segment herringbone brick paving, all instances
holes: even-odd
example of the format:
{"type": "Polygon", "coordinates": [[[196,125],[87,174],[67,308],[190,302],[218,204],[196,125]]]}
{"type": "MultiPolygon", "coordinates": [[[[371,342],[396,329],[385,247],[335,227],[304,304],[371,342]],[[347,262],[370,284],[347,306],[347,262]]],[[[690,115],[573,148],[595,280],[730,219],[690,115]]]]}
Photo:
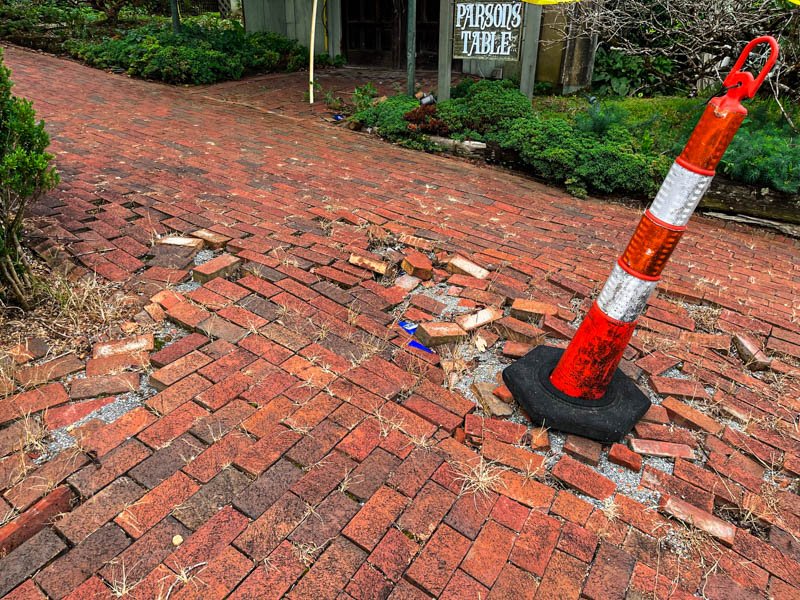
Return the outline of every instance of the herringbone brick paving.
{"type": "Polygon", "coordinates": [[[454,361],[411,349],[395,317],[434,322],[455,303],[462,312],[529,297],[540,302],[534,326],[509,318],[480,330],[491,354],[517,355],[546,335],[549,343],[564,343],[639,219],[639,210],[566,194],[515,175],[453,159],[408,151],[320,122],[318,112],[289,108],[271,113],[221,101],[232,94],[273,110],[302,97],[303,76],[278,76],[281,99],[270,96],[270,77],[202,89],[174,88],[110,75],[53,57],[7,47],[17,93],[30,98],[51,132],[62,185],[34,209],[40,251],[53,257],[63,250],[84,269],[125,284],[144,306],[136,320],[145,328],[167,319],[188,334],[160,349],[149,334],[96,344],[87,362],[70,355],[52,360],[30,349],[16,382],[32,390],[0,399],[0,512],[10,515],[0,529],[0,594],[8,598],[512,598],[798,598],[800,591],[800,502],[796,494],[800,460],[798,360],[800,356],[798,243],[782,236],[695,216],[622,364],[662,402],[638,425],[630,442],[607,449],[574,436],[565,440],[531,428],[515,413],[511,420],[488,418],[483,407],[442,385],[451,382],[454,361]],[[49,430],[69,426],[79,445],[43,462],[20,448],[24,414],[41,415],[49,430]],[[109,425],[91,415],[136,382],[143,371],[155,390],[109,425]],[[490,270],[484,279],[443,270],[451,255],[459,254],[490,270]],[[405,256],[407,269],[426,280],[374,276],[367,263],[398,264],[405,256]],[[186,248],[153,243],[173,232],[199,239],[186,248]],[[213,260],[193,262],[201,245],[213,260]],[[192,277],[203,286],[180,286],[192,277]]]}

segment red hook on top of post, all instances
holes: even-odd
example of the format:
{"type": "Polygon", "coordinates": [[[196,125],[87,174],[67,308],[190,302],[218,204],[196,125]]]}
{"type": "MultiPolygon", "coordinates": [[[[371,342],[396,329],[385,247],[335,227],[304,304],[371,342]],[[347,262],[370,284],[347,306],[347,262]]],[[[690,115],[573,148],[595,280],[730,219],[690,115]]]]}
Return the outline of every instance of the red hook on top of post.
{"type": "Polygon", "coordinates": [[[716,167],[747,113],[739,100],[753,97],[778,58],[778,44],[772,37],[762,36],[748,43],[724,82],[727,89],[723,96],[711,99],[682,152],[673,164],[652,204],[645,212],[627,247],[615,265],[601,292],[585,317],[566,350],[542,346],[536,348],[503,372],[503,378],[510,391],[535,423],[605,442],[618,441],[627,434],[650,406],[649,398],[618,367],[638,320],[661,277],[662,271],[686,228],[688,221],[711,183],[716,167]],[[753,49],[762,42],[770,45],[770,53],[758,77],[741,70],[753,49]]]}
{"type": "Polygon", "coordinates": [[[779,52],[778,42],[772,36],[760,36],[747,44],[734,65],[732,69],[723,82],[723,86],[729,90],[725,95],[737,100],[750,99],[755,95],[777,60],[779,52]],[[752,74],[741,70],[754,48],[761,44],[768,44],[770,48],[770,53],[758,76],[754,78],[752,74]]]}

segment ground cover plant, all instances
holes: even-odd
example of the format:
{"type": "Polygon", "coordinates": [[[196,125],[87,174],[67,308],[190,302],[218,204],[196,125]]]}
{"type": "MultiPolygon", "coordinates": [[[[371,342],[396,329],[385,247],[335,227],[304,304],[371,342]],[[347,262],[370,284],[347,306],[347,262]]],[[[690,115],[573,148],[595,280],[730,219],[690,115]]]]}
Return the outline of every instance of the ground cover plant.
{"type": "MultiPolygon", "coordinates": [[[[582,196],[588,193],[613,194],[646,198],[654,194],[705,108],[705,98],[668,97],[638,98],[627,97],[601,98],[586,95],[567,97],[550,96],[535,97],[532,103],[508,81],[466,81],[453,89],[453,98],[437,105],[423,107],[408,97],[396,96],[358,111],[351,117],[359,125],[376,128],[379,135],[392,142],[425,146],[425,134],[446,135],[453,138],[486,141],[514,156],[515,165],[546,181],[564,185],[575,195],[582,196]]],[[[798,106],[785,103],[780,107],[774,99],[756,99],[748,103],[749,115],[717,171],[734,181],[794,194],[800,191],[800,137],[791,125],[800,118],[798,106]]]]}

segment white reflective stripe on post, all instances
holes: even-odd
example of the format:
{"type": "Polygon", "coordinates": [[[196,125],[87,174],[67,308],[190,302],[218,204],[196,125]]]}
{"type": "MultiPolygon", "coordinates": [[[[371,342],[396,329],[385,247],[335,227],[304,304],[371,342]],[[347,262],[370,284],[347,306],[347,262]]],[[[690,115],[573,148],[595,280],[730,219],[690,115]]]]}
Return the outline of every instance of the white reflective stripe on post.
{"type": "Polygon", "coordinates": [[[619,321],[629,323],[635,321],[645,308],[648,299],[658,282],[640,279],[627,273],[617,263],[613,269],[597,300],[598,307],[608,316],[619,321]]]}
{"type": "Polygon", "coordinates": [[[683,167],[677,163],[673,163],[657,195],[649,209],[650,213],[658,219],[669,224],[677,226],[685,226],[708,188],[713,178],[712,176],[699,175],[683,167]]]}

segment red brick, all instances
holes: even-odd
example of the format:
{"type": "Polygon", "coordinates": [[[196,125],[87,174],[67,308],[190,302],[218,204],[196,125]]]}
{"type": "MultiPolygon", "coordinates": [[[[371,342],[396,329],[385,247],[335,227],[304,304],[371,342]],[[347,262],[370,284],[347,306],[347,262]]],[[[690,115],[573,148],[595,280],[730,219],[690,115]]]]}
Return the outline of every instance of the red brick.
{"type": "Polygon", "coordinates": [[[570,521],[566,521],[562,526],[557,548],[575,557],[584,562],[590,563],[594,556],[599,539],[595,533],[570,521]]]}
{"type": "Polygon", "coordinates": [[[609,479],[603,476],[584,465],[564,455],[553,468],[552,472],[554,476],[583,493],[599,500],[604,500],[612,495],[616,489],[616,485],[609,479]]]}
{"type": "Polygon", "coordinates": [[[271,506],[245,529],[235,540],[235,545],[256,561],[261,561],[274,551],[287,536],[307,517],[314,518],[308,512],[308,505],[291,492],[286,492],[271,506]]]}
{"type": "Polygon", "coordinates": [[[583,591],[583,595],[592,600],[625,600],[629,581],[635,567],[636,559],[618,548],[606,543],[601,543],[600,547],[583,591]]]}
{"type": "Polygon", "coordinates": [[[636,472],[640,471],[642,467],[642,456],[632,451],[622,444],[614,443],[609,451],[608,460],[613,463],[619,465],[636,472]]]}
{"type": "Polygon", "coordinates": [[[564,451],[572,457],[594,466],[598,466],[602,449],[600,444],[591,440],[575,435],[571,434],[567,436],[564,446],[564,451]]]}
{"type": "Polygon", "coordinates": [[[286,593],[305,570],[306,566],[302,563],[292,545],[288,542],[284,541],[268,556],[264,566],[259,565],[242,583],[229,598],[233,600],[279,600],[286,593]]]}
{"type": "Polygon", "coordinates": [[[648,456],[653,456],[675,458],[681,458],[691,460],[696,459],[695,454],[691,447],[684,444],[678,444],[654,440],[647,440],[634,438],[630,440],[631,449],[636,453],[648,456]]]}
{"type": "Polygon", "coordinates": [[[664,494],[659,501],[659,509],[671,516],[695,526],[729,546],[733,545],[736,527],[686,502],[664,494]]]}
{"type": "Polygon", "coordinates": [[[733,550],[755,564],[762,567],[772,574],[780,578],[795,587],[800,587],[800,562],[789,557],[774,547],[740,529],[736,529],[733,546],[733,550]]]}
{"type": "Polygon", "coordinates": [[[429,481],[423,487],[397,521],[399,527],[412,535],[418,540],[427,540],[450,509],[456,499],[455,495],[433,482],[429,481]]]}
{"type": "Polygon", "coordinates": [[[187,431],[196,423],[211,413],[192,402],[186,402],[170,413],[155,422],[137,436],[140,440],[152,448],[157,449],[165,447],[178,437],[187,431]]]}
{"type": "Polygon", "coordinates": [[[585,563],[563,552],[556,550],[553,554],[537,590],[537,597],[546,598],[552,598],[577,599],[580,594],[587,567],[585,563]]]}
{"type": "Polygon", "coordinates": [[[48,430],[53,430],[70,425],[78,421],[87,416],[91,413],[107,405],[116,399],[112,396],[111,397],[101,398],[72,403],[47,410],[43,415],[45,424],[48,430]]]}
{"type": "Polygon", "coordinates": [[[536,594],[538,582],[532,575],[516,567],[510,563],[506,563],[488,596],[488,600],[505,600],[511,598],[522,600],[533,600],[536,594]]]}
{"type": "Polygon", "coordinates": [[[493,585],[499,575],[502,568],[508,558],[516,538],[514,532],[490,520],[483,528],[462,563],[461,568],[481,583],[489,587],[493,585]]]}
{"type": "Polygon", "coordinates": [[[501,524],[517,532],[521,531],[530,513],[530,509],[523,505],[501,495],[498,498],[491,512],[491,518],[501,524]]]}
{"type": "Polygon", "coordinates": [[[404,271],[410,275],[423,280],[429,280],[432,276],[433,268],[430,259],[425,255],[415,250],[406,250],[401,266],[404,271]]]}
{"type": "Polygon", "coordinates": [[[520,358],[524,356],[532,350],[533,346],[515,341],[506,341],[503,346],[502,352],[504,356],[515,358],[520,358]]]}
{"type": "Polygon", "coordinates": [[[495,491],[501,494],[509,497],[523,504],[532,508],[547,510],[552,502],[555,492],[549,487],[533,480],[528,477],[508,471],[500,473],[500,483],[495,487],[495,491]]]}
{"type": "Polygon", "coordinates": [[[673,367],[679,363],[680,359],[663,353],[658,350],[636,361],[636,366],[640,367],[643,371],[649,375],[656,376],[673,367]]]}
{"type": "Polygon", "coordinates": [[[197,571],[197,576],[201,583],[191,580],[186,584],[176,587],[171,597],[177,600],[205,600],[226,598],[231,590],[238,584],[253,567],[253,562],[231,546],[227,546],[219,555],[207,561],[207,564],[197,571]]]}
{"type": "Polygon", "coordinates": [[[696,381],[685,379],[676,379],[668,377],[650,376],[650,382],[654,390],[659,394],[665,396],[674,396],[678,398],[691,399],[695,399],[703,401],[710,401],[710,398],[702,383],[696,381]]]}
{"type": "Polygon", "coordinates": [[[136,370],[141,370],[148,367],[150,364],[149,354],[145,351],[139,352],[114,355],[108,357],[88,360],[86,364],[86,373],[87,377],[93,377],[114,374],[131,369],[136,370]]]}
{"type": "Polygon", "coordinates": [[[88,465],[69,477],[67,481],[85,497],[92,495],[138,464],[150,455],[149,450],[135,439],[131,439],[116,448],[98,460],[96,464],[88,465]]]}
{"type": "Polygon", "coordinates": [[[446,525],[441,525],[405,574],[409,579],[433,595],[437,595],[441,593],[460,562],[466,555],[470,547],[470,540],[455,531],[446,525]]]}
{"type": "Polygon", "coordinates": [[[91,574],[126,548],[131,543],[121,529],[113,523],[107,523],[76,547],[50,564],[33,578],[51,598],[62,598],[89,578],[91,574]]]}
{"type": "Polygon", "coordinates": [[[183,469],[185,473],[203,483],[207,483],[224,467],[231,464],[235,458],[243,449],[251,446],[253,442],[251,438],[237,431],[231,431],[204,451],[183,469]]]}
{"type": "Polygon", "coordinates": [[[382,571],[389,580],[394,582],[398,581],[418,551],[420,545],[395,528],[390,528],[369,556],[368,561],[382,571]]]}
{"type": "Polygon", "coordinates": [[[634,600],[649,598],[656,598],[659,600],[690,600],[696,596],[676,587],[676,583],[643,563],[637,561],[631,578],[629,588],[629,597],[634,600]]]}
{"type": "Polygon", "coordinates": [[[498,334],[505,339],[534,346],[538,345],[544,340],[545,332],[537,327],[512,317],[504,317],[494,323],[494,327],[498,334]]]}
{"type": "Polygon", "coordinates": [[[68,402],[69,397],[63,385],[59,383],[51,383],[40,388],[5,398],[0,406],[0,424],[10,421],[28,414],[68,402]]]}
{"type": "Polygon", "coordinates": [[[343,530],[343,534],[368,551],[372,551],[388,529],[401,513],[406,505],[407,499],[398,493],[386,487],[381,487],[364,505],[359,512],[343,530]]]}
{"type": "Polygon", "coordinates": [[[150,377],[150,384],[157,389],[161,391],[174,384],[212,362],[212,359],[199,351],[194,351],[189,354],[152,373],[150,377]]]}
{"type": "Polygon", "coordinates": [[[641,483],[642,486],[659,492],[671,495],[687,502],[701,509],[709,512],[713,511],[714,505],[714,495],[688,482],[683,481],[649,465],[646,465],[642,474],[641,483]]]}
{"type": "Polygon", "coordinates": [[[39,587],[34,583],[32,579],[28,579],[8,594],[3,596],[3,600],[47,600],[46,596],[41,591],[39,587]]]}
{"type": "Polygon", "coordinates": [[[585,525],[593,510],[592,505],[576,496],[570,492],[562,489],[558,493],[551,509],[551,513],[571,521],[579,525],[585,525]]]}
{"type": "Polygon", "coordinates": [[[193,279],[201,283],[205,283],[217,277],[225,277],[235,272],[242,260],[229,254],[223,254],[201,265],[194,267],[192,274],[193,279]]]}
{"type": "Polygon", "coordinates": [[[171,320],[188,329],[192,330],[199,326],[204,321],[210,317],[211,313],[197,306],[184,301],[174,305],[167,310],[167,315],[171,320]]]}
{"type": "Polygon", "coordinates": [[[75,498],[68,486],[59,486],[27,510],[6,524],[0,527],[0,556],[5,556],[39,532],[59,514],[66,513],[71,509],[71,503],[75,498]]]}
{"type": "Polygon", "coordinates": [[[78,544],[125,508],[139,499],[147,491],[127,477],[120,477],[82,504],[55,521],[56,528],[73,544],[78,544]]]}
{"type": "Polygon", "coordinates": [[[197,333],[192,333],[166,346],[150,356],[151,362],[157,367],[163,367],[188,354],[193,351],[198,349],[210,341],[207,337],[197,333]]]}
{"type": "Polygon", "coordinates": [[[691,428],[705,431],[713,435],[719,434],[724,426],[706,415],[679,401],[675,398],[667,397],[661,404],[667,411],[671,419],[677,423],[691,428]]]}
{"type": "Polygon", "coordinates": [[[152,351],[154,347],[154,338],[152,334],[145,335],[109,342],[95,344],[93,347],[93,359],[106,358],[112,356],[152,351]]]}
{"type": "Polygon", "coordinates": [[[335,600],[339,592],[344,589],[356,573],[366,555],[363,551],[346,539],[339,537],[321,554],[309,571],[290,592],[287,597],[293,600],[305,600],[309,598],[319,598],[325,600],[335,600]]]}
{"type": "Polygon", "coordinates": [[[211,410],[217,410],[236,397],[247,390],[253,383],[253,379],[241,373],[236,373],[214,385],[214,386],[199,393],[196,397],[196,401],[211,410]]]}
{"type": "Polygon", "coordinates": [[[467,332],[455,323],[445,322],[427,322],[419,324],[416,334],[422,344],[431,347],[459,342],[467,337],[467,332]]]}
{"type": "Polygon", "coordinates": [[[74,400],[79,400],[104,396],[112,396],[135,391],[139,389],[139,383],[140,376],[135,373],[123,373],[123,374],[94,377],[90,377],[83,379],[74,379],[70,385],[70,398],[74,400]]]}
{"type": "Polygon", "coordinates": [[[560,534],[561,525],[559,521],[538,511],[534,510],[530,514],[514,546],[510,556],[510,561],[521,568],[537,576],[542,576],[552,553],[557,545],[560,534]]]}
{"type": "Polygon", "coordinates": [[[419,395],[415,394],[406,400],[403,404],[404,407],[429,421],[441,427],[445,430],[451,433],[462,423],[462,418],[423,398],[419,395]]]}
{"type": "Polygon", "coordinates": [[[72,451],[65,451],[42,465],[34,471],[26,473],[26,477],[5,492],[4,496],[15,508],[21,512],[25,510],[35,502],[57,487],[65,479],[74,472],[86,464],[87,460],[83,454],[72,451]]]}
{"type": "Polygon", "coordinates": [[[534,453],[524,448],[502,442],[491,437],[484,441],[482,449],[483,456],[492,461],[498,462],[528,474],[533,474],[543,472],[544,457],[534,453]]]}
{"type": "Polygon", "coordinates": [[[345,289],[349,289],[358,284],[360,279],[342,271],[328,266],[318,267],[313,270],[314,274],[327,280],[345,289]]]}
{"type": "Polygon", "coordinates": [[[180,471],[173,475],[142,497],[135,503],[125,508],[114,520],[118,524],[130,535],[135,538],[139,537],[199,489],[198,485],[180,471]]]}
{"type": "Polygon", "coordinates": [[[52,381],[80,371],[84,368],[84,363],[73,354],[69,354],[64,356],[51,360],[36,366],[25,367],[16,371],[14,375],[15,379],[22,385],[26,387],[32,387],[52,381]]]}
{"type": "Polygon", "coordinates": [[[382,573],[367,563],[363,563],[345,589],[349,595],[356,600],[370,600],[376,598],[386,598],[392,590],[393,584],[386,579],[382,573]]]}
{"type": "Polygon", "coordinates": [[[226,506],[217,512],[207,521],[186,539],[182,545],[165,559],[164,563],[174,570],[178,571],[187,565],[191,565],[214,558],[223,552],[227,547],[247,526],[249,522],[248,518],[230,506],[226,506]]]}
{"type": "MultiPolygon", "coordinates": [[[[66,548],[65,543],[49,528],[41,531],[16,549],[13,553],[0,559],[0,594],[7,598],[6,594],[40,569],[66,548]]],[[[23,598],[27,596],[12,593],[11,597],[15,596],[23,598]]]]}

